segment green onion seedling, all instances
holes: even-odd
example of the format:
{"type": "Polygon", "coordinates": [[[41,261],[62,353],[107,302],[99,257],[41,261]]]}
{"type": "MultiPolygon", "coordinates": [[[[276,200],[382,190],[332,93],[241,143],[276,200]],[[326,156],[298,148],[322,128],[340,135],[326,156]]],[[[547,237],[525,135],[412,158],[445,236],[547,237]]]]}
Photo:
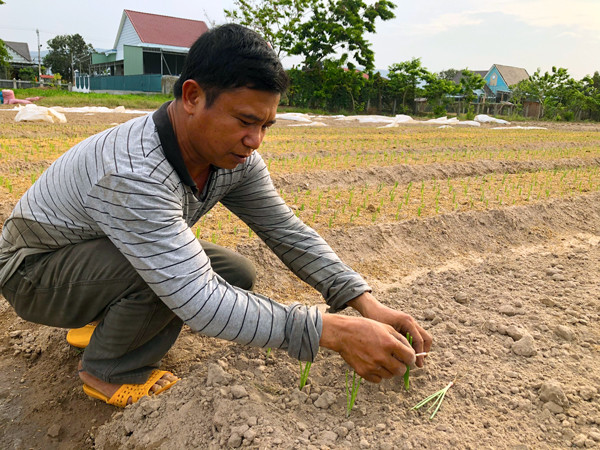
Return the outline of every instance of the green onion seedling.
{"type": "Polygon", "coordinates": [[[347,402],[346,417],[348,418],[354,406],[362,378],[359,375],[357,379],[355,370],[353,373],[352,380],[352,384],[353,385],[349,386],[348,379],[348,371],[346,371],[346,398],[347,402]]]}
{"type": "Polygon", "coordinates": [[[442,389],[436,392],[423,400],[416,405],[411,409],[417,410],[426,404],[433,400],[433,402],[427,410],[429,412],[432,408],[434,409],[432,414],[429,419],[432,420],[436,414],[440,407],[448,390],[454,385],[454,381],[452,381],[442,389]]]}
{"type": "Polygon", "coordinates": [[[309,374],[312,362],[306,362],[305,366],[302,365],[302,362],[299,362],[300,366],[300,380],[299,387],[301,391],[306,384],[309,374]]]}
{"type": "MultiPolygon", "coordinates": [[[[406,371],[404,375],[404,385],[406,390],[408,391],[410,385],[409,380],[409,376],[410,368],[407,364],[406,369],[406,371]]],[[[413,339],[411,335],[407,331],[406,337],[410,345],[412,346],[413,339]]]]}

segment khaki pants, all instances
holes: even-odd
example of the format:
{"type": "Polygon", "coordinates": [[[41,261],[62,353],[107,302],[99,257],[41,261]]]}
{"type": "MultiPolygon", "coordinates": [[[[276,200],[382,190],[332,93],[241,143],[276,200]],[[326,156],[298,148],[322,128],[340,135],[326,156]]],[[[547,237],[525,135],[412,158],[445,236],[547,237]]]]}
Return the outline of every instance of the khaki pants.
{"type": "MultiPolygon", "coordinates": [[[[153,292],[107,237],[65,247],[55,252],[27,256],[16,273],[2,286],[2,293],[20,317],[29,321],[56,327],[73,328],[81,327],[92,321],[100,321],[84,353],[82,361],[84,370],[106,382],[115,383],[144,383],[152,369],[157,367],[161,359],[176,341],[183,323],[153,292]]],[[[202,246],[210,259],[213,270],[232,285],[248,290],[252,289],[255,279],[255,269],[251,262],[235,252],[202,240],[202,246]]]]}

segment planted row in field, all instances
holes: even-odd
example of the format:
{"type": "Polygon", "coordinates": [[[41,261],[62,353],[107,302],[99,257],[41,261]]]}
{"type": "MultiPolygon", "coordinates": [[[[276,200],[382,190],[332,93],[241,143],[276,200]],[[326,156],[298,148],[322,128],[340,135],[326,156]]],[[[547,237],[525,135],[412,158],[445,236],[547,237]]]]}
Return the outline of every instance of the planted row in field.
{"type": "MultiPolygon", "coordinates": [[[[281,195],[299,217],[319,232],[347,227],[389,223],[450,213],[479,210],[499,209],[512,206],[580,195],[600,190],[600,166],[589,166],[580,168],[544,170],[514,174],[499,173],[452,179],[423,181],[418,183],[351,186],[346,188],[329,188],[313,190],[280,190],[281,195]]],[[[256,237],[250,229],[222,206],[218,206],[202,219],[195,229],[199,238],[222,244],[234,244],[256,237]]]]}

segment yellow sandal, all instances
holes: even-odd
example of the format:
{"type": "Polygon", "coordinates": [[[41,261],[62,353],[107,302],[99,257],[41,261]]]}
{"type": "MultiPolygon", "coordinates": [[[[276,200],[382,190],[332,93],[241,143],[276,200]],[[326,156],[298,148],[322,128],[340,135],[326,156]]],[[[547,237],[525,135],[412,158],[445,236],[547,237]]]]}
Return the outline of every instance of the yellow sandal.
{"type": "Polygon", "coordinates": [[[88,324],[83,327],[69,330],[66,337],[67,342],[71,345],[78,348],[86,348],[96,327],[96,324],[88,324]]]}
{"type": "Polygon", "coordinates": [[[91,397],[104,401],[108,404],[123,408],[127,406],[128,399],[131,397],[133,403],[135,403],[145,396],[156,395],[172,387],[179,379],[168,383],[155,393],[150,392],[151,387],[166,374],[174,375],[171,372],[154,369],[145,384],[125,384],[120,387],[111,398],[110,398],[93,388],[84,384],[83,389],[84,393],[91,397]]]}

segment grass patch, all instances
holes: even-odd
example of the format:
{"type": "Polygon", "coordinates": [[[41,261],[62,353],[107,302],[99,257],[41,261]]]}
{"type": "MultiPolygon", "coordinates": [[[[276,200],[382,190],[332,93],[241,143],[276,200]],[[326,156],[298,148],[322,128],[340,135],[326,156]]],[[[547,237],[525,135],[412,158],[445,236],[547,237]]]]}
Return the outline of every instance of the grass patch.
{"type": "Polygon", "coordinates": [[[146,109],[151,110],[159,108],[165,102],[173,99],[173,95],[155,94],[126,94],[118,95],[106,93],[85,93],[71,92],[49,88],[31,88],[29,89],[20,89],[14,90],[16,97],[20,99],[39,96],[43,98],[34,103],[43,106],[81,107],[90,106],[102,106],[110,108],[114,108],[120,106],[130,109],[146,109]]]}

